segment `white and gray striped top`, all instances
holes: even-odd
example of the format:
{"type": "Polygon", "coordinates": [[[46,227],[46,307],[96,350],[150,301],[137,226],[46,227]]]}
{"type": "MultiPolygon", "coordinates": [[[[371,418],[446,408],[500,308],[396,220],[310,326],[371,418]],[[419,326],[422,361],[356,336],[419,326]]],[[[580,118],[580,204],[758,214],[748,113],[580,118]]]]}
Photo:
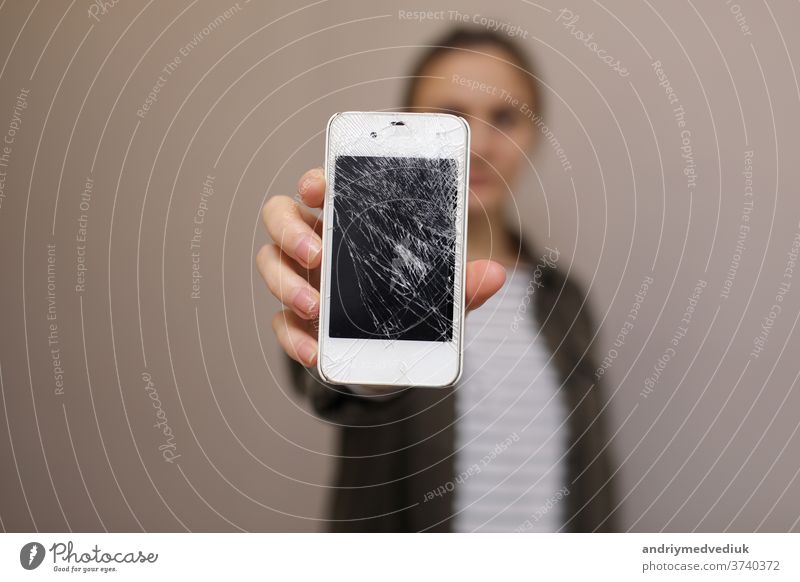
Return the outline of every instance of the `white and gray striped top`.
{"type": "Polygon", "coordinates": [[[554,532],[562,527],[565,513],[563,499],[568,494],[566,464],[568,410],[564,400],[560,381],[548,348],[532,313],[537,286],[531,282],[530,268],[508,269],[508,276],[503,288],[480,308],[468,314],[465,325],[464,371],[456,391],[454,531],[554,532]]]}

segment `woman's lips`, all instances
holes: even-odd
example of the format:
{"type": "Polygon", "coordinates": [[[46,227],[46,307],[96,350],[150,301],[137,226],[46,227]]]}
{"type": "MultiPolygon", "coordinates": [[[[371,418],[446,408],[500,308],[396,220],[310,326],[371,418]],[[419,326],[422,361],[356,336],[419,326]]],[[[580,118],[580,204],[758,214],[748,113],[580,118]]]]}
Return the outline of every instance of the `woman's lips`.
{"type": "Polygon", "coordinates": [[[474,174],[474,173],[470,175],[470,185],[477,185],[482,184],[487,182],[487,177],[484,175],[478,174],[474,174]]]}

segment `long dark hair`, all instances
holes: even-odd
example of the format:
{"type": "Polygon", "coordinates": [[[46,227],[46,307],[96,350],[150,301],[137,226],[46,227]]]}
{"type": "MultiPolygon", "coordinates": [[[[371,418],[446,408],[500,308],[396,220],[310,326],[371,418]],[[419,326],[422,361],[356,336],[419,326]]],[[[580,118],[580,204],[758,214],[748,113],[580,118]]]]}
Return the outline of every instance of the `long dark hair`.
{"type": "Polygon", "coordinates": [[[528,86],[533,100],[529,105],[541,118],[543,107],[540,76],[533,60],[522,47],[508,36],[485,28],[457,27],[449,30],[446,34],[430,43],[411,68],[404,92],[402,103],[402,108],[407,111],[414,111],[412,105],[419,82],[424,76],[425,70],[438,58],[454,50],[475,51],[477,47],[490,47],[499,49],[508,55],[507,63],[516,67],[528,86]]]}

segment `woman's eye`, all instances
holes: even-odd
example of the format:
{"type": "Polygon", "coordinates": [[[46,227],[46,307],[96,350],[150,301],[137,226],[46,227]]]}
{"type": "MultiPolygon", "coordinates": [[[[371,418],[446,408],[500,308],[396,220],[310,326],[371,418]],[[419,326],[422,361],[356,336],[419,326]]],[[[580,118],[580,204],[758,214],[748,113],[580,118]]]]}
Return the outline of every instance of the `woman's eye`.
{"type": "Polygon", "coordinates": [[[433,111],[442,113],[446,113],[463,117],[467,117],[461,110],[457,105],[451,104],[445,104],[433,108],[433,111]]]}
{"type": "Polygon", "coordinates": [[[496,113],[493,117],[493,125],[499,128],[507,128],[513,126],[516,122],[516,117],[512,111],[504,110],[496,113]]]}

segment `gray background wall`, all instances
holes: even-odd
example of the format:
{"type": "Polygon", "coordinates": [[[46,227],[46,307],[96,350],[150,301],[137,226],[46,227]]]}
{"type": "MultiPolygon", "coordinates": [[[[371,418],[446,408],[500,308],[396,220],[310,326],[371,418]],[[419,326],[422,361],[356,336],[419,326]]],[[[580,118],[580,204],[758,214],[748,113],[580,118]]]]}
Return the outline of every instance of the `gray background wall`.
{"type": "Polygon", "coordinates": [[[277,307],[253,270],[253,254],[264,241],[258,214],[267,196],[292,193],[300,172],[322,161],[325,122],[333,111],[396,107],[407,66],[424,44],[454,22],[447,10],[519,25],[520,41],[539,61],[547,88],[547,122],[572,166],[565,172],[551,147],[542,143],[516,199],[528,235],[561,251],[560,263],[586,287],[601,330],[597,353],[608,355],[644,279],[654,279],[633,326],[607,372],[626,530],[797,531],[800,508],[798,409],[800,270],[784,276],[800,219],[798,150],[800,45],[792,28],[800,16],[797,2],[522,2],[244,2],[121,2],[104,12],[85,0],[68,3],[5,1],[0,7],[0,133],[12,139],[0,201],[1,312],[0,523],[5,530],[321,530],[323,502],[332,469],[335,433],[293,397],[268,320],[277,307]],[[683,108],[697,181],[690,189],[679,126],[652,64],[659,60],[683,108]],[[640,394],[673,337],[699,280],[707,282],[688,327],[650,395],[640,394]],[[612,71],[557,19],[563,7],[580,17],[575,24],[630,71],[625,78],[612,71]],[[198,244],[199,298],[192,299],[192,235],[207,176],[214,177],[198,244]],[[752,150],[752,208],[739,262],[737,244],[745,207],[745,157],[752,150]],[[443,19],[422,22],[401,18],[398,11],[445,10],[443,19]],[[85,227],[85,290],[77,291],[81,227],[85,227]],[[137,115],[162,74],[161,88],[150,110],[137,115]],[[81,197],[89,177],[93,184],[88,208],[81,197]],[[759,355],[751,355],[757,338],[767,338],[759,355]],[[230,8],[214,30],[204,28],[230,8]],[[168,442],[155,423],[174,433],[168,442]]]}

